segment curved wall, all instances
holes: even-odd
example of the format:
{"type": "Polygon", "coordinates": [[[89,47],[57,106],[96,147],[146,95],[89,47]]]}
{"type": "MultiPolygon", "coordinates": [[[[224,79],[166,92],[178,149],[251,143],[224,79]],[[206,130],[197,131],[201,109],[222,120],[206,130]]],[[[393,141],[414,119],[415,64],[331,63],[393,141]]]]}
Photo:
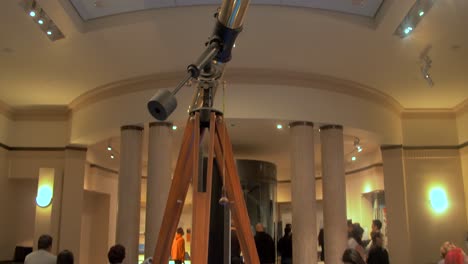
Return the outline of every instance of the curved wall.
{"type": "MultiPolygon", "coordinates": [[[[378,137],[379,144],[401,144],[402,140],[400,116],[398,112],[387,105],[373,101],[369,98],[359,97],[313,87],[309,88],[294,86],[232,84],[226,89],[225,106],[225,117],[231,118],[290,120],[310,121],[323,124],[340,124],[346,127],[357,128],[375,133],[378,137]]],[[[155,90],[143,90],[140,83],[138,90],[134,92],[125,93],[115,96],[110,95],[95,102],[73,110],[71,125],[70,142],[76,144],[88,144],[96,142],[112,135],[118,135],[119,128],[123,125],[143,123],[155,120],[148,113],[146,106],[147,101],[154,94],[155,90]]],[[[187,117],[186,110],[190,102],[193,90],[185,88],[177,95],[178,107],[169,119],[175,123],[184,123],[187,117]]],[[[222,109],[222,92],[218,91],[215,107],[222,109]]],[[[150,82],[147,88],[151,88],[150,82]]]]}

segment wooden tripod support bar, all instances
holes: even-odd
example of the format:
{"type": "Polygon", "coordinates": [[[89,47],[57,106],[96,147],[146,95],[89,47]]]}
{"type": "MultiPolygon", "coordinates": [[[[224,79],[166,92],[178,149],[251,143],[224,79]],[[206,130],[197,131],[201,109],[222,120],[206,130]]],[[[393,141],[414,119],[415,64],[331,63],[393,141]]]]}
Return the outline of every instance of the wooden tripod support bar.
{"type": "Polygon", "coordinates": [[[223,177],[228,199],[234,222],[234,226],[237,230],[240,245],[246,264],[260,264],[250,226],[250,222],[238,175],[231,144],[222,114],[211,112],[210,117],[208,153],[208,163],[206,183],[206,190],[198,189],[199,172],[198,168],[199,160],[199,149],[201,134],[199,112],[195,112],[189,119],[185,130],[165,210],[153,258],[153,263],[160,264],[168,264],[171,247],[184,204],[190,182],[193,178],[193,206],[191,260],[193,264],[208,264],[208,249],[210,222],[211,199],[213,170],[213,160],[216,159],[221,177],[223,177]]]}

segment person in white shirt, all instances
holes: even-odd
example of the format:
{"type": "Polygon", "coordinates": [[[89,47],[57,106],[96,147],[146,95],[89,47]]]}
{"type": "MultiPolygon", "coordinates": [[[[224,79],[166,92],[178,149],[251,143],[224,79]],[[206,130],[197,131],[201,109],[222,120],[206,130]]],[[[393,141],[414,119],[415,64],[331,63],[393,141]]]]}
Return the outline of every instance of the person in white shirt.
{"type": "Polygon", "coordinates": [[[57,258],[56,256],[50,253],[52,246],[52,237],[49,235],[41,235],[38,241],[38,250],[31,253],[26,256],[24,264],[56,264],[57,258]]]}

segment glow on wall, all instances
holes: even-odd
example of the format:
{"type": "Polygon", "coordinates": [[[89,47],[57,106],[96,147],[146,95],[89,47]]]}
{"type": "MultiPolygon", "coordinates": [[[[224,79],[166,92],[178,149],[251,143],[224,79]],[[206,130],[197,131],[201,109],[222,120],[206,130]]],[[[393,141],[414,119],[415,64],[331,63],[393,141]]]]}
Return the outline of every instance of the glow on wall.
{"type": "Polygon", "coordinates": [[[435,213],[441,213],[445,212],[448,208],[449,205],[448,200],[446,193],[444,189],[440,187],[435,187],[430,190],[429,194],[431,206],[435,213]]]}
{"type": "Polygon", "coordinates": [[[37,206],[41,207],[42,208],[46,208],[50,206],[52,202],[53,197],[54,183],[54,169],[46,168],[41,168],[40,171],[38,181],[38,187],[37,191],[36,202],[37,206]]]}
{"type": "Polygon", "coordinates": [[[36,199],[36,204],[40,207],[46,207],[50,205],[52,201],[53,195],[53,191],[51,187],[52,186],[45,185],[38,187],[38,191],[36,199]]]}

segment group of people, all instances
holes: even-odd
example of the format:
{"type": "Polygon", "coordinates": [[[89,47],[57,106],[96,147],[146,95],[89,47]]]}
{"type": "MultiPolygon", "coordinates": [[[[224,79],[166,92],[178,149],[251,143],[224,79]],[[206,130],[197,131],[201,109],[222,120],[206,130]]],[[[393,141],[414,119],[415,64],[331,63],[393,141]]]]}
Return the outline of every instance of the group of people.
{"type": "Polygon", "coordinates": [[[384,244],[384,237],[381,231],[382,223],[380,220],[376,219],[372,223],[371,241],[367,245],[362,241],[364,230],[358,222],[353,224],[351,220],[348,220],[348,239],[347,248],[342,257],[342,261],[346,264],[389,264],[389,256],[384,244]]]}
{"type": "MultiPolygon", "coordinates": [[[[49,235],[45,234],[40,236],[38,240],[38,245],[37,250],[27,255],[24,262],[26,264],[74,264],[74,256],[72,252],[68,250],[63,250],[56,256],[51,253],[53,238],[49,235]]],[[[117,244],[110,248],[108,255],[108,259],[110,264],[118,264],[122,263],[125,258],[125,248],[121,245],[117,244]]]]}

